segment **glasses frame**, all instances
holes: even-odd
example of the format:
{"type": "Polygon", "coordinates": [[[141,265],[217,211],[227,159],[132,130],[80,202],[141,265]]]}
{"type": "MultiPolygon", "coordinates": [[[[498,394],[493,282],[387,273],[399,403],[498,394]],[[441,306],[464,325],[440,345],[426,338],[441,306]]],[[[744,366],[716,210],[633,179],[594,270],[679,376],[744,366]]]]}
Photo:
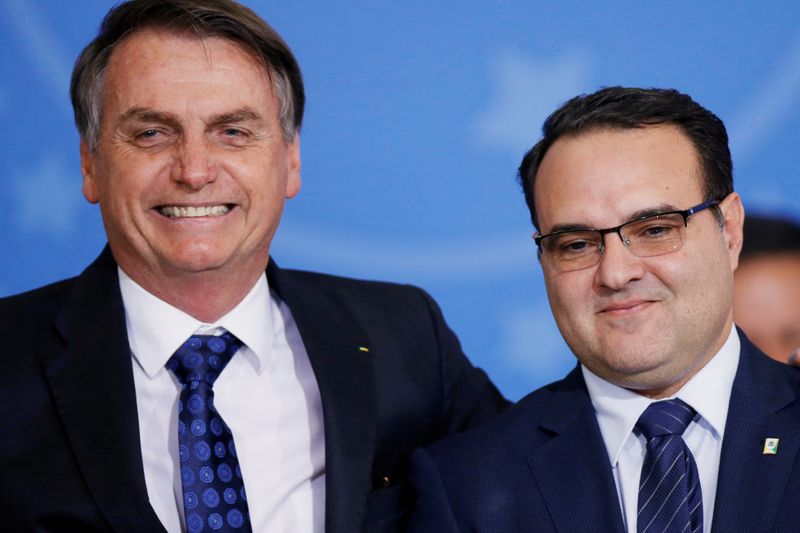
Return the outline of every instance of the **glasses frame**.
{"type": "Polygon", "coordinates": [[[627,250],[630,244],[630,240],[625,239],[621,234],[621,229],[628,225],[650,219],[657,219],[664,216],[678,214],[682,216],[684,223],[684,227],[688,227],[688,221],[689,217],[702,211],[709,208],[716,207],[720,204],[721,200],[709,200],[688,209],[668,211],[642,216],[626,222],[615,227],[600,229],[589,228],[583,229],[573,229],[561,230],[542,235],[543,234],[534,234],[533,239],[538,249],[538,255],[541,257],[543,253],[541,242],[548,237],[569,233],[590,231],[600,233],[600,243],[598,247],[601,254],[605,251],[605,236],[610,233],[616,233],[627,250]]]}

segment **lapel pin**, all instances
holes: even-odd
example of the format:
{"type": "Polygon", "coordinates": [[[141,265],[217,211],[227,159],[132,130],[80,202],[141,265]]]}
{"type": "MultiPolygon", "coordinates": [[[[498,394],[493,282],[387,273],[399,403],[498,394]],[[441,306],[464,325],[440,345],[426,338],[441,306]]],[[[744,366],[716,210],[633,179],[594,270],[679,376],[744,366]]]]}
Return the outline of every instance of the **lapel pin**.
{"type": "Polygon", "coordinates": [[[776,455],[778,450],[779,442],[779,438],[765,438],[764,446],[762,454],[767,455],[776,455]]]}
{"type": "Polygon", "coordinates": [[[370,351],[367,347],[361,346],[358,347],[359,351],[364,352],[368,352],[370,351]]]}

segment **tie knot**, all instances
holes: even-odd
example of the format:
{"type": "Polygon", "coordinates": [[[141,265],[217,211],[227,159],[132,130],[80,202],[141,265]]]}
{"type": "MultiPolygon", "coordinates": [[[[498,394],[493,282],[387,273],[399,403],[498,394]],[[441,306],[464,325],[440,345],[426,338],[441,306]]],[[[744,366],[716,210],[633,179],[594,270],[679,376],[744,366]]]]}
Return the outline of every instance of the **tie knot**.
{"type": "Polygon", "coordinates": [[[242,342],[231,333],[225,332],[222,336],[204,335],[192,335],[170,358],[166,364],[167,368],[175,375],[182,384],[195,388],[200,382],[204,382],[211,386],[236,352],[241,348],[242,342]]]}
{"type": "Polygon", "coordinates": [[[673,399],[651,403],[640,417],[636,426],[648,440],[656,436],[671,435],[682,435],[696,414],[695,410],[679,399],[673,399]]]}

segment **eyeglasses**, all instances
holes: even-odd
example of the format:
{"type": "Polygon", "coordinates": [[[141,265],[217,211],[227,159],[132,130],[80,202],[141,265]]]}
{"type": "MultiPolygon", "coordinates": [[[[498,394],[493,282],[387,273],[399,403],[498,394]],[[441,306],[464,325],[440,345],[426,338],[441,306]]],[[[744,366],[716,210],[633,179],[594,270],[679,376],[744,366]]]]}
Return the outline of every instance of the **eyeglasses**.
{"type": "Polygon", "coordinates": [[[604,236],[609,233],[616,233],[626,248],[637,257],[652,257],[666,254],[680,249],[684,244],[689,217],[708,208],[719,206],[719,200],[710,200],[683,211],[679,210],[660,213],[644,216],[612,228],[600,229],[561,230],[544,235],[533,235],[540,254],[560,272],[574,271],[590,267],[598,264],[605,248],[604,236]]]}

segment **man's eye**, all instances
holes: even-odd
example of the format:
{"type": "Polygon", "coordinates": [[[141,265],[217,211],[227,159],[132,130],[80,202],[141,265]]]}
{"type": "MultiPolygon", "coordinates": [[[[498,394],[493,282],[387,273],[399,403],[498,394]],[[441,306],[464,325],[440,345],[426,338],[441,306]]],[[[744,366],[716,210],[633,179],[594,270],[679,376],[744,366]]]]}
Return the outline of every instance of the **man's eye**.
{"type": "Polygon", "coordinates": [[[676,230],[676,228],[669,225],[654,224],[644,227],[639,233],[639,237],[646,239],[661,239],[670,237],[676,230]]]}
{"type": "Polygon", "coordinates": [[[158,130],[154,129],[149,129],[140,133],[137,137],[144,139],[149,139],[157,137],[160,133],[158,130]]]}
{"type": "Polygon", "coordinates": [[[228,128],[223,131],[225,136],[230,137],[244,137],[245,133],[241,130],[234,128],[228,128]]]}
{"type": "Polygon", "coordinates": [[[577,254],[584,253],[590,250],[593,245],[594,244],[586,240],[576,239],[571,239],[569,240],[565,240],[559,243],[557,248],[559,253],[564,254],[577,254]]]}
{"type": "Polygon", "coordinates": [[[149,128],[137,132],[134,137],[134,142],[144,147],[161,145],[166,139],[165,132],[157,128],[149,128]]]}
{"type": "Polygon", "coordinates": [[[167,139],[165,132],[157,128],[148,128],[134,133],[133,142],[142,147],[150,147],[162,145],[167,139]]]}

